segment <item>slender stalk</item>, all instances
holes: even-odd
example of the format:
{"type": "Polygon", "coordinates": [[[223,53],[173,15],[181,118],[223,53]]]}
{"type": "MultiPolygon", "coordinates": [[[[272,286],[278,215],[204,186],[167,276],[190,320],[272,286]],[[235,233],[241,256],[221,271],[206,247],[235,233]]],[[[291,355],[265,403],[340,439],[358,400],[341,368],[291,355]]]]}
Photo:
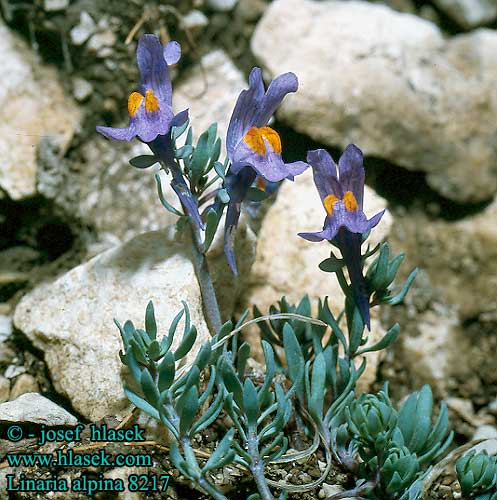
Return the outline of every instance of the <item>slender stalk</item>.
{"type": "Polygon", "coordinates": [[[251,457],[250,470],[254,478],[256,485],[262,500],[275,500],[270,490],[266,479],[264,475],[264,464],[262,458],[259,454],[258,439],[256,434],[253,430],[249,430],[247,438],[247,444],[248,452],[251,457]]]}
{"type": "Polygon", "coordinates": [[[212,336],[218,333],[222,326],[222,322],[218,303],[211,275],[210,276],[206,257],[201,248],[196,234],[194,224],[191,225],[193,244],[193,257],[196,275],[200,286],[204,309],[204,313],[212,336]]]}

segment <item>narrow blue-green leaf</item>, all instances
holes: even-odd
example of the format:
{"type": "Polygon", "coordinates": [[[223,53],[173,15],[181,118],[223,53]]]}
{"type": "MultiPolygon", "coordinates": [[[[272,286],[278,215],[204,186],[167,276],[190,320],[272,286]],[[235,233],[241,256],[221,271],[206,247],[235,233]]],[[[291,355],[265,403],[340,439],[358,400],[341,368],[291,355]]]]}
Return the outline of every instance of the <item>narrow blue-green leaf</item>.
{"type": "Polygon", "coordinates": [[[196,414],[198,409],[198,391],[196,386],[193,386],[178,399],[177,409],[180,416],[180,435],[187,435],[191,427],[196,414]]]}
{"type": "Polygon", "coordinates": [[[204,250],[206,251],[210,248],[218,227],[220,219],[219,214],[212,207],[207,211],[206,218],[206,224],[204,244],[204,250]]]}
{"type": "Polygon", "coordinates": [[[184,310],[181,310],[175,317],[172,322],[169,328],[168,335],[163,338],[161,342],[161,347],[163,351],[168,351],[171,346],[176,332],[177,326],[181,319],[184,313],[184,310]]]}
{"type": "Polygon", "coordinates": [[[197,330],[195,326],[192,326],[189,333],[185,336],[179,346],[176,350],[174,355],[176,360],[183,358],[189,352],[193,346],[197,337],[197,330]]]}
{"type": "Polygon", "coordinates": [[[189,125],[189,121],[188,119],[180,126],[176,126],[172,127],[172,137],[174,141],[176,140],[185,132],[189,125]]]}
{"type": "Polygon", "coordinates": [[[218,392],[215,399],[205,412],[201,416],[195,423],[192,428],[192,435],[196,434],[213,423],[218,417],[223,407],[223,396],[222,392],[218,392]]]}
{"type": "Polygon", "coordinates": [[[145,320],[145,328],[148,334],[151,339],[156,339],[157,332],[157,328],[154,310],[154,307],[152,301],[149,302],[146,309],[145,320]]]}
{"type": "Polygon", "coordinates": [[[393,305],[399,304],[399,303],[403,301],[403,300],[407,294],[408,291],[418,272],[418,267],[411,272],[404,285],[400,292],[396,295],[390,298],[387,302],[388,304],[393,305]]]}
{"type": "Polygon", "coordinates": [[[147,369],[142,371],[141,376],[140,384],[144,394],[146,398],[153,406],[157,406],[157,404],[159,397],[159,393],[154,381],[151,375],[147,369]]]}
{"type": "Polygon", "coordinates": [[[345,262],[341,259],[337,258],[333,256],[326,259],[319,263],[318,267],[324,272],[333,273],[341,269],[345,266],[345,262]]]}
{"type": "Polygon", "coordinates": [[[352,300],[347,300],[351,311],[348,315],[349,339],[349,352],[352,357],[356,352],[362,343],[362,339],[365,325],[362,317],[359,310],[353,302],[352,300]]]}
{"type": "Polygon", "coordinates": [[[393,327],[389,329],[383,338],[377,343],[373,345],[360,350],[357,354],[359,355],[364,353],[378,351],[383,350],[391,346],[398,336],[400,330],[400,326],[397,322],[393,327]]]}
{"type": "Polygon", "coordinates": [[[204,168],[206,167],[209,157],[208,144],[208,132],[203,132],[200,136],[196,146],[192,155],[192,160],[190,165],[191,171],[191,176],[192,184],[195,185],[199,182],[198,181],[204,172],[204,168]]]}
{"type": "Polygon", "coordinates": [[[180,217],[184,215],[169,203],[165,198],[162,188],[162,184],[161,179],[159,174],[155,174],[155,178],[157,186],[159,199],[166,210],[180,217]]]}
{"type": "Polygon", "coordinates": [[[211,342],[205,342],[200,349],[195,359],[194,364],[198,367],[200,371],[204,369],[208,364],[211,359],[212,353],[211,346],[211,342]]]}
{"type": "Polygon", "coordinates": [[[172,352],[168,351],[164,357],[161,361],[158,367],[159,376],[158,377],[158,389],[161,394],[167,389],[169,389],[171,385],[174,381],[175,373],[175,363],[174,356],[172,352]]]}
{"type": "Polygon", "coordinates": [[[228,204],[230,200],[230,198],[226,190],[224,189],[220,189],[217,194],[218,199],[224,204],[228,204]]]}
{"type": "Polygon", "coordinates": [[[383,289],[386,282],[389,260],[389,247],[387,243],[383,243],[381,247],[379,256],[376,260],[375,271],[370,281],[372,289],[375,290],[383,289]]]}
{"type": "Polygon", "coordinates": [[[191,155],[193,151],[193,147],[190,145],[185,145],[176,150],[175,154],[176,158],[181,159],[183,159],[190,156],[191,155]]]}
{"type": "Polygon", "coordinates": [[[257,425],[257,419],[260,412],[259,403],[257,392],[253,383],[251,379],[247,378],[244,383],[243,390],[243,401],[244,409],[247,419],[248,426],[255,428],[257,425]]]}
{"type": "Polygon", "coordinates": [[[295,380],[301,372],[302,373],[301,367],[305,365],[304,357],[300,346],[292,328],[287,322],[283,329],[283,341],[287,362],[290,379],[295,383],[299,385],[302,383],[302,380],[295,380]]]}
{"type": "Polygon", "coordinates": [[[248,342],[244,342],[238,350],[237,354],[236,365],[237,371],[240,377],[243,377],[244,375],[247,361],[250,355],[250,345],[248,342]]]}
{"type": "Polygon", "coordinates": [[[310,412],[316,419],[318,421],[322,420],[323,414],[324,397],[326,392],[325,386],[326,382],[326,364],[323,353],[321,353],[316,356],[312,369],[311,386],[311,395],[309,403],[309,408],[310,412]]]}
{"type": "Polygon", "coordinates": [[[225,178],[225,167],[222,162],[216,161],[214,163],[214,169],[217,174],[220,178],[224,180],[225,178]]]}
{"type": "Polygon", "coordinates": [[[242,385],[237,376],[237,375],[232,366],[231,363],[223,359],[221,363],[221,372],[223,381],[226,388],[229,392],[233,394],[233,398],[239,408],[243,409],[243,389],[242,385]]]}
{"type": "Polygon", "coordinates": [[[405,255],[406,254],[402,253],[393,258],[389,265],[387,276],[387,286],[391,284],[395,278],[400,265],[404,259],[405,255]]]}
{"type": "MultiPolygon", "coordinates": [[[[202,406],[210,395],[214,387],[216,380],[217,371],[215,366],[211,366],[210,369],[210,374],[209,381],[203,392],[199,399],[199,406],[202,406]]],[[[221,391],[219,391],[220,395],[221,391]]]]}
{"type": "Polygon", "coordinates": [[[203,472],[219,467],[219,464],[223,457],[225,457],[230,451],[231,446],[233,438],[235,431],[234,429],[229,429],[212,454],[202,469],[203,472]]]}
{"type": "Polygon", "coordinates": [[[148,168],[152,166],[158,162],[158,159],[153,155],[139,155],[129,160],[129,163],[134,167],[140,169],[144,169],[148,168]]]}
{"type": "Polygon", "coordinates": [[[130,402],[143,411],[159,421],[160,417],[158,410],[145,400],[127,387],[125,385],[124,390],[126,395],[130,402]]]}

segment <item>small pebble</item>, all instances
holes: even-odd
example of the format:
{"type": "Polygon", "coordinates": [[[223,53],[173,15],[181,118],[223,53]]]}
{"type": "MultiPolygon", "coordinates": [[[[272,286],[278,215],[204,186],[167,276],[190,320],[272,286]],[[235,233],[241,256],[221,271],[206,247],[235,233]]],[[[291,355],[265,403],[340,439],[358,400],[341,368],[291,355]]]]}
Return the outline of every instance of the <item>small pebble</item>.
{"type": "Polygon", "coordinates": [[[80,78],[73,78],[73,94],[75,98],[78,102],[83,102],[89,98],[93,91],[93,87],[90,82],[84,79],[80,78]]]}
{"type": "Polygon", "coordinates": [[[238,0],[207,0],[207,6],[213,10],[223,12],[232,10],[235,6],[237,4],[238,0]]]}
{"type": "Polygon", "coordinates": [[[64,10],[69,6],[69,0],[44,0],[44,10],[47,12],[53,12],[57,11],[64,10]]]}
{"type": "Polygon", "coordinates": [[[80,15],[80,21],[78,25],[71,29],[70,34],[71,40],[74,45],[79,46],[86,42],[96,31],[96,24],[90,15],[86,11],[82,11],[80,15]]]}
{"type": "Polygon", "coordinates": [[[208,25],[208,19],[203,12],[197,10],[193,10],[183,17],[183,26],[185,29],[189,29],[193,30],[205,27],[208,25]]]}
{"type": "Polygon", "coordinates": [[[26,372],[26,368],[23,366],[9,365],[5,371],[4,376],[9,379],[12,379],[26,372]]]}

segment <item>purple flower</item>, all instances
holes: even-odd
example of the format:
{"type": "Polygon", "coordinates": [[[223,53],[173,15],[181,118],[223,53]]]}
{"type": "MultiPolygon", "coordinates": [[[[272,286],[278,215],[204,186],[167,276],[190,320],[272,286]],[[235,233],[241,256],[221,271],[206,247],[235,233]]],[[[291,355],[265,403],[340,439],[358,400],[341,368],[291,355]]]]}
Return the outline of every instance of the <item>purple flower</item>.
{"type": "Polygon", "coordinates": [[[249,188],[257,177],[259,187],[263,187],[268,183],[277,182],[286,178],[293,180],[295,175],[302,173],[309,165],[301,161],[290,163],[283,162],[281,140],[277,132],[266,124],[286,95],[298,89],[298,78],[292,73],[282,74],[273,80],[265,92],[260,68],[254,68],[249,75],[249,88],[241,92],[234,109],[227,132],[227,150],[230,166],[224,186],[230,197],[225,226],[225,241],[224,246],[226,255],[233,272],[237,274],[234,252],[234,232],[239,220],[241,205],[245,199],[249,188]]]}
{"type": "Polygon", "coordinates": [[[172,88],[168,65],[175,64],[180,59],[181,49],[178,42],[173,41],[163,46],[155,35],[145,34],[139,39],[137,51],[137,62],[140,72],[140,79],[139,90],[132,93],[128,100],[129,125],[125,128],[117,128],[98,126],[97,131],[108,138],[118,140],[129,141],[136,137],[149,144],[160,135],[167,135],[172,125],[181,125],[187,118],[187,110],[174,116],[172,109],[172,88]]]}
{"type": "Polygon", "coordinates": [[[337,166],[327,151],[320,149],[308,152],[307,161],[313,169],[314,181],[324,207],[327,214],[322,231],[311,233],[298,233],[302,238],[315,242],[324,240],[335,241],[341,252],[348,270],[355,301],[369,330],[370,327],[369,304],[369,297],[362,271],[362,263],[361,250],[362,236],[378,224],[385,210],[383,210],[368,220],[363,211],[364,186],[365,174],[363,166],[363,156],[360,149],[351,143],[345,150],[339,160],[337,177],[337,166]]]}
{"type": "Polygon", "coordinates": [[[274,79],[265,92],[260,68],[254,68],[251,72],[249,78],[249,88],[241,92],[234,109],[227,132],[227,152],[231,164],[230,171],[236,175],[245,167],[251,167],[257,174],[267,181],[276,182],[288,178],[292,180],[294,176],[303,172],[309,166],[304,162],[284,163],[281,155],[282,151],[281,140],[277,132],[267,125],[269,120],[287,93],[296,91],[298,87],[297,77],[292,73],[286,73],[274,79]]]}

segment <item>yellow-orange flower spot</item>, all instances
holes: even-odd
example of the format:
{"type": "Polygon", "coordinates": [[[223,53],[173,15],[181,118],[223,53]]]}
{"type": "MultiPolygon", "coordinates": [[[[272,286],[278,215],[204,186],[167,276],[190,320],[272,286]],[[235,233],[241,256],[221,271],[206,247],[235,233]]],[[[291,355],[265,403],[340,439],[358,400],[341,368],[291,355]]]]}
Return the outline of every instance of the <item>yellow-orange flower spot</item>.
{"type": "Polygon", "coordinates": [[[351,191],[347,191],[344,195],[343,200],[346,210],[350,212],[352,211],[356,211],[358,208],[358,204],[356,199],[354,195],[351,191]]]}
{"type": "Polygon", "coordinates": [[[263,156],[267,154],[266,143],[267,142],[275,153],[280,154],[282,151],[281,140],[277,132],[268,126],[262,127],[252,127],[246,134],[244,138],[245,143],[256,153],[263,156]]]}
{"type": "Polygon", "coordinates": [[[134,117],[144,98],[141,94],[137,92],[134,92],[129,96],[128,101],[128,112],[131,117],[134,117]]]}
{"type": "Polygon", "coordinates": [[[147,112],[157,112],[159,109],[159,104],[158,100],[151,89],[146,90],[145,101],[145,108],[147,112]]]}
{"type": "Polygon", "coordinates": [[[326,196],[324,200],[324,206],[326,211],[329,216],[332,216],[333,212],[333,207],[335,203],[335,202],[339,201],[339,198],[331,194],[327,196],[326,196]]]}

